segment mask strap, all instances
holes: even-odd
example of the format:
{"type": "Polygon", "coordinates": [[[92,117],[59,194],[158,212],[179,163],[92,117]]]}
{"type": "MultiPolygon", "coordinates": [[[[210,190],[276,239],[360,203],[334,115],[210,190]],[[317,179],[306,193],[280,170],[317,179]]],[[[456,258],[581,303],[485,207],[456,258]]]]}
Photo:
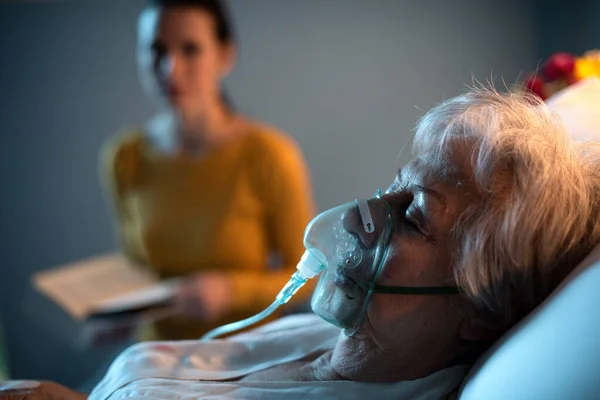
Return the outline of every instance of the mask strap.
{"type": "Polygon", "coordinates": [[[375,227],[373,221],[368,203],[368,201],[363,199],[359,199],[361,200],[356,200],[356,204],[357,204],[363,225],[364,230],[368,233],[372,233],[375,231],[375,227]]]}
{"type": "Polygon", "coordinates": [[[434,295],[457,294],[461,294],[462,290],[457,286],[424,287],[416,287],[394,286],[389,286],[373,285],[373,293],[392,294],[417,295],[434,295]]]}

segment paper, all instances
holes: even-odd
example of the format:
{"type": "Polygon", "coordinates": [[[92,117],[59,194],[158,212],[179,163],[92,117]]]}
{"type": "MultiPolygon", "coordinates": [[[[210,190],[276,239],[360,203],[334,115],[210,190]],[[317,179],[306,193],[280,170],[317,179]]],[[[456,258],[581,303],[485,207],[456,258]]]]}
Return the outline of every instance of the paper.
{"type": "Polygon", "coordinates": [[[77,320],[83,320],[98,314],[106,316],[112,313],[117,313],[146,309],[153,306],[163,306],[173,297],[178,281],[159,282],[158,278],[149,271],[133,264],[120,254],[111,254],[78,262],[62,267],[36,274],[33,278],[33,282],[36,289],[43,293],[58,304],[77,320]]]}

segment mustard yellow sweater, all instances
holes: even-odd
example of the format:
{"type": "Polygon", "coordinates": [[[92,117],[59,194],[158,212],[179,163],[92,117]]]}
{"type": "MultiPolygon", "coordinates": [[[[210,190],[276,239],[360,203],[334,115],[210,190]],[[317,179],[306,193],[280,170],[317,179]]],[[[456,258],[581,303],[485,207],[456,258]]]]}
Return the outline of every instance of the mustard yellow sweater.
{"type": "MultiPolygon", "coordinates": [[[[152,269],[162,278],[178,277],[201,271],[226,271],[231,278],[233,306],[232,312],[212,324],[177,316],[158,322],[144,330],[141,338],[147,340],[172,340],[197,338],[214,327],[250,316],[268,306],[293,272],[303,252],[303,231],[314,213],[308,173],[300,150],[292,139],[269,128],[259,127],[199,159],[162,155],[154,151],[140,131],[127,132],[111,138],[103,148],[101,156],[101,171],[106,190],[114,204],[123,251],[133,260],[152,269]],[[269,256],[277,253],[281,267],[276,269],[269,266],[269,256]]],[[[310,283],[295,296],[305,301],[314,289],[310,283]]]]}

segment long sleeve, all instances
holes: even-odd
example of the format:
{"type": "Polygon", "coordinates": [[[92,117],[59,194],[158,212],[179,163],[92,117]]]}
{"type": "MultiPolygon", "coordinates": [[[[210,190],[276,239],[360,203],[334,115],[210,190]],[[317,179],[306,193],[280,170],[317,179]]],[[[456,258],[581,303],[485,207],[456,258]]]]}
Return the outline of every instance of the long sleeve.
{"type": "Polygon", "coordinates": [[[134,185],[139,171],[139,159],[136,147],[139,140],[139,132],[124,132],[108,139],[101,148],[99,159],[99,170],[101,186],[113,223],[117,242],[126,256],[135,261],[141,261],[140,247],[134,245],[136,236],[133,231],[135,229],[134,224],[123,204],[123,197],[125,192],[134,185]]]}
{"type": "MultiPolygon", "coordinates": [[[[264,269],[260,271],[232,271],[232,279],[234,290],[234,308],[259,310],[271,304],[279,291],[295,271],[299,260],[304,251],[303,238],[305,227],[314,215],[314,207],[309,173],[300,149],[293,140],[285,136],[277,135],[266,141],[259,152],[259,158],[253,166],[254,184],[258,189],[266,210],[266,227],[272,249],[278,256],[280,263],[280,269],[264,269]]],[[[316,280],[312,279],[292,299],[293,304],[308,298],[311,294],[316,280]]]]}

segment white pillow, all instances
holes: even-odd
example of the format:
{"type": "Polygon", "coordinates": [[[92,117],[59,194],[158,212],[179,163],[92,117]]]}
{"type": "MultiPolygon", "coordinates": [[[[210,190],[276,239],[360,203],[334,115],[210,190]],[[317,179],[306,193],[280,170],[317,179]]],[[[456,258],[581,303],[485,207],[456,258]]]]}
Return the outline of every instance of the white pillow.
{"type": "Polygon", "coordinates": [[[570,399],[582,400],[600,399],[600,244],[592,252],[546,301],[498,342],[473,367],[462,385],[459,400],[523,400],[542,399],[547,400],[570,399]]]}
{"type": "Polygon", "coordinates": [[[574,84],[557,93],[545,101],[548,107],[553,111],[560,116],[563,122],[570,131],[573,137],[577,141],[600,141],[600,78],[596,77],[591,77],[574,84]]]}

